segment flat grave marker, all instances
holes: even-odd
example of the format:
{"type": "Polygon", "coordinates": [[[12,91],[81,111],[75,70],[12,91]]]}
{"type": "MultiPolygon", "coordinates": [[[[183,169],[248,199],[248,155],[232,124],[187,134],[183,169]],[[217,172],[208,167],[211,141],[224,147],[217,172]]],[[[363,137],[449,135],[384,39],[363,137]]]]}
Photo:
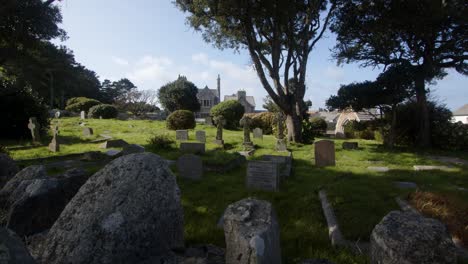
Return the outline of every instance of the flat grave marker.
{"type": "Polygon", "coordinates": [[[196,131],[196,140],[203,143],[206,143],[206,132],[202,130],[198,130],[200,131],[196,131]]]}
{"type": "Polygon", "coordinates": [[[247,167],[246,184],[248,188],[258,189],[268,191],[278,191],[279,189],[280,179],[279,168],[278,164],[274,162],[264,161],[249,161],[247,167]]]}
{"type": "Polygon", "coordinates": [[[176,130],[176,140],[183,141],[185,141],[189,139],[188,132],[188,130],[176,130]]]}

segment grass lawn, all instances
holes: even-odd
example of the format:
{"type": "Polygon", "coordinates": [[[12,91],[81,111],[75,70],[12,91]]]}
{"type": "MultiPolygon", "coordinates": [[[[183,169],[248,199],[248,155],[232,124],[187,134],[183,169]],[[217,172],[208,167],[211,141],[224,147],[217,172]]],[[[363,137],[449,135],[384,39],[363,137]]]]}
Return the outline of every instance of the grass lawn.
{"type": "MultiPolygon", "coordinates": [[[[460,191],[457,187],[468,188],[468,171],[466,167],[455,167],[450,171],[413,171],[412,165],[441,165],[424,157],[428,154],[447,154],[437,152],[419,153],[406,149],[387,150],[381,147],[377,141],[353,140],[359,142],[360,150],[344,150],[340,147],[343,140],[335,140],[336,156],[336,167],[316,168],[314,164],[314,145],[290,144],[289,148],[293,153],[293,175],[281,184],[280,191],[275,193],[245,189],[245,166],[223,174],[217,173],[206,173],[202,181],[197,182],[184,179],[177,179],[182,191],[182,201],[185,217],[185,239],[187,244],[209,243],[224,246],[224,232],[216,227],[217,222],[228,204],[250,196],[271,201],[278,215],[281,229],[281,241],[282,253],[285,263],[294,263],[307,258],[327,258],[336,263],[368,263],[367,257],[354,255],[345,250],[331,248],[328,237],[328,231],[317,194],[320,189],[326,189],[346,239],[368,241],[372,229],[389,211],[399,209],[394,199],[398,195],[406,195],[411,191],[398,189],[394,185],[393,181],[409,181],[417,183],[421,190],[449,195],[467,203],[468,199],[468,192],[460,191]],[[388,172],[372,172],[367,170],[367,166],[386,166],[392,169],[388,172]]],[[[108,134],[115,138],[142,145],[148,150],[169,159],[175,159],[181,154],[175,146],[169,150],[152,149],[147,142],[153,133],[168,133],[175,139],[175,131],[166,131],[164,122],[150,121],[86,120],[87,125],[93,128],[95,135],[91,138],[82,137],[78,118],[61,118],[60,123],[60,134],[66,143],[61,146],[61,153],[50,153],[45,146],[11,150],[10,155],[15,159],[31,159],[97,150],[99,144],[89,142],[97,138],[97,134],[108,134]]],[[[222,164],[228,160],[236,157],[235,152],[242,150],[242,131],[232,131],[224,130],[224,137],[227,147],[226,153],[216,149],[217,145],[212,143],[216,132],[215,128],[197,124],[197,130],[205,130],[207,135],[207,153],[203,158],[205,162],[222,164]]],[[[275,137],[267,135],[263,140],[253,139],[257,149],[252,159],[256,159],[265,154],[281,154],[274,151],[275,137]]],[[[7,146],[22,145],[11,142],[1,142],[7,146]]],[[[194,131],[189,131],[190,139],[195,139],[194,131]]]]}

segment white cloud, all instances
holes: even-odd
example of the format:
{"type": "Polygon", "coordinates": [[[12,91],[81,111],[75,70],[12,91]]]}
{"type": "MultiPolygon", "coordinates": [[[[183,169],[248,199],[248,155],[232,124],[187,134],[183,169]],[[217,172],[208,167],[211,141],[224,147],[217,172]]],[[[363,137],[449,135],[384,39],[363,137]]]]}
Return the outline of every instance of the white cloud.
{"type": "Polygon", "coordinates": [[[114,63],[121,66],[126,66],[130,63],[128,61],[122,58],[114,56],[111,57],[111,58],[114,63]]]}
{"type": "Polygon", "coordinates": [[[193,62],[204,64],[207,65],[209,61],[208,56],[204,53],[196,53],[198,54],[193,54],[191,58],[193,62]]]}
{"type": "Polygon", "coordinates": [[[345,74],[342,68],[341,68],[334,66],[328,66],[325,70],[323,74],[334,81],[340,81],[344,80],[345,74]]]}

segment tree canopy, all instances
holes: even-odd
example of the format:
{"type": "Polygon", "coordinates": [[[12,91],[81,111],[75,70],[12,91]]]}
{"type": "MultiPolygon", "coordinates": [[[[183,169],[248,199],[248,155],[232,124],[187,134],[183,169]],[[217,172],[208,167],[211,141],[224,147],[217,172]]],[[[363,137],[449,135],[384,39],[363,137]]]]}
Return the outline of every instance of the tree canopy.
{"type": "Polygon", "coordinates": [[[179,76],[178,79],[163,86],[159,89],[158,93],[158,97],[159,101],[163,108],[171,112],[178,110],[189,110],[194,112],[200,110],[200,104],[197,98],[198,88],[184,76],[179,76]]]}

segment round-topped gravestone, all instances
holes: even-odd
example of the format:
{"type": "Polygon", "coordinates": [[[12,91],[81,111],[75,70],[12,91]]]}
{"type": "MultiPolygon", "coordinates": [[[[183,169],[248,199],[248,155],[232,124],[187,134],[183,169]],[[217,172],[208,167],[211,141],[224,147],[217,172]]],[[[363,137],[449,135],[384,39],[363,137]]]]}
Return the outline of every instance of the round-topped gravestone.
{"type": "Polygon", "coordinates": [[[44,246],[44,251],[41,258],[42,263],[101,263],[105,264],[116,263],[138,263],[147,258],[169,255],[173,249],[183,248],[183,213],[180,198],[180,192],[174,176],[163,159],[153,153],[138,153],[123,156],[114,160],[92,176],[87,181],[68,204],[50,230],[44,246]]]}
{"type": "Polygon", "coordinates": [[[423,263],[427,264],[447,264],[456,263],[457,259],[455,251],[455,247],[444,225],[435,219],[425,218],[418,214],[408,212],[392,211],[384,217],[380,223],[373,229],[371,236],[371,264],[382,264],[400,263],[411,264],[423,263]]]}

